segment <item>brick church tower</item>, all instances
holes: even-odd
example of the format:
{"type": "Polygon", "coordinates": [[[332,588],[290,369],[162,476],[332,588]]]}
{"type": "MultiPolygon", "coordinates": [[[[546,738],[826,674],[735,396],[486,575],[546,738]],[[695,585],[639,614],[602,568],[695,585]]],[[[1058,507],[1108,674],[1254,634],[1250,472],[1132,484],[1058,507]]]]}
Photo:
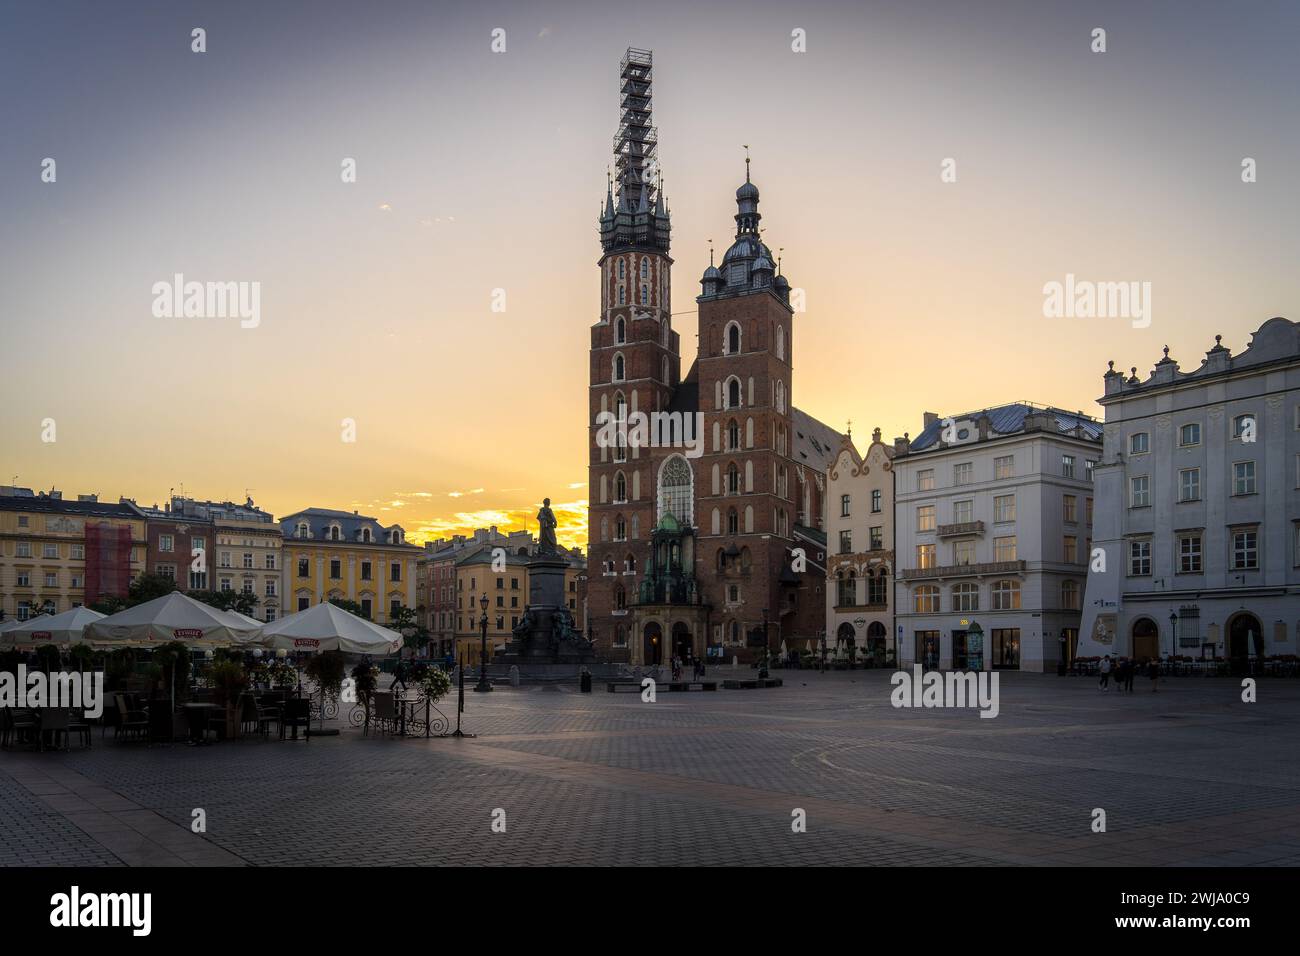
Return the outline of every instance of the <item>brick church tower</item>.
{"type": "Polygon", "coordinates": [[[623,423],[631,413],[665,410],[680,376],[679,337],[671,325],[670,219],[660,187],[656,154],[657,130],[652,123],[652,53],[629,48],[621,64],[621,121],[614,140],[616,175],[608,187],[600,222],[601,315],[591,331],[589,410],[589,563],[588,614],[600,652],[616,659],[624,656],[628,638],[628,608],[635,599],[639,573],[648,559],[649,535],[656,522],[655,477],[652,449],[618,443],[612,448],[599,441],[602,412],[623,423]]]}
{"type": "Polygon", "coordinates": [[[669,222],[656,161],[657,132],[651,121],[652,54],[630,48],[621,65],[622,119],[615,138],[616,174],[609,184],[600,218],[601,314],[591,330],[589,409],[589,485],[588,622],[600,659],[648,665],[666,663],[670,656],[752,660],[763,655],[763,634],[774,653],[785,638],[817,640],[824,631],[825,541],[823,519],[824,475],[842,436],[791,406],[793,317],[789,284],[761,236],[758,189],[747,174],[736,194],[736,238],[719,263],[705,270],[698,298],[698,353],[689,371],[682,377],[678,335],[671,324],[669,222]],[[688,427],[696,442],[642,443],[635,432],[636,413],[665,413],[688,427]],[[791,549],[807,553],[807,569],[794,570],[791,549]],[[616,425],[628,420],[625,441],[616,425]]]}

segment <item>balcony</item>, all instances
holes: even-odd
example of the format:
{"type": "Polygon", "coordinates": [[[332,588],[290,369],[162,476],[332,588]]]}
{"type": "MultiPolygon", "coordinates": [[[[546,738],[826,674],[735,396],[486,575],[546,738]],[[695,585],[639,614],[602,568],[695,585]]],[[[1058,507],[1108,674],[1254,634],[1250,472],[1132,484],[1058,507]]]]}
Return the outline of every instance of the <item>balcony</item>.
{"type": "Polygon", "coordinates": [[[984,521],[970,521],[950,524],[941,524],[937,526],[936,534],[939,538],[973,535],[982,535],[985,531],[984,521]]]}
{"type": "Polygon", "coordinates": [[[1007,561],[946,566],[939,566],[921,569],[903,569],[902,576],[905,581],[967,577],[976,577],[997,576],[1009,574],[1021,574],[1025,572],[1026,562],[1022,560],[1007,561]]]}

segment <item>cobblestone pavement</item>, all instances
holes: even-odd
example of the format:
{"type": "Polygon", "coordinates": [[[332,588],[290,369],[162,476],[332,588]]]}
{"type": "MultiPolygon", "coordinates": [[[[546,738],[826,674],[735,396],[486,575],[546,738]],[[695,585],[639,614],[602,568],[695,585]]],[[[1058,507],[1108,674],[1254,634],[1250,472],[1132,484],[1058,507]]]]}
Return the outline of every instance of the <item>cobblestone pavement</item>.
{"type": "Polygon", "coordinates": [[[1165,679],[1157,694],[1142,680],[1133,694],[1100,693],[1091,679],[1010,673],[1001,675],[1001,716],[982,720],[975,711],[893,709],[887,672],[794,672],[780,689],[660,695],[652,705],[635,694],[578,694],[576,688],[500,687],[491,695],[467,694],[466,729],[480,734],[474,740],[366,738],[357,730],[297,743],[253,739],[202,747],[100,743],[87,752],[0,755],[0,814],[17,825],[0,842],[0,863],[391,864],[569,864],[1172,865],[1300,865],[1300,681],[1263,681],[1256,704],[1241,703],[1238,683],[1224,679],[1165,679]],[[189,832],[194,809],[206,811],[207,834],[189,832]],[[1106,810],[1107,833],[1092,833],[1093,808],[1106,810]],[[806,812],[807,832],[791,830],[796,808],[806,812]],[[504,810],[505,833],[492,833],[493,810],[504,810]]]}

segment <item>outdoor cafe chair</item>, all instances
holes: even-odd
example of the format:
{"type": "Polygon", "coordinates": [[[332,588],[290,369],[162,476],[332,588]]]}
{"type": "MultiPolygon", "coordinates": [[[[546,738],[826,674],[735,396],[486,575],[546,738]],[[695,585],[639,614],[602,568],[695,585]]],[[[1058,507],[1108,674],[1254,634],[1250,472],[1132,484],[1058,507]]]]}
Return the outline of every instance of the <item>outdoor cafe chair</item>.
{"type": "Polygon", "coordinates": [[[374,692],[374,715],[373,720],[381,733],[388,733],[393,731],[397,722],[396,707],[393,692],[374,692]]]}
{"type": "Polygon", "coordinates": [[[44,751],[46,736],[50,737],[52,746],[57,747],[60,733],[62,736],[63,749],[68,749],[70,718],[68,710],[61,708],[41,708],[40,713],[40,749],[44,751]]]}
{"type": "MultiPolygon", "coordinates": [[[[279,734],[281,740],[285,739],[285,730],[292,727],[296,738],[297,728],[301,727],[308,731],[310,724],[310,701],[304,698],[296,698],[286,702],[282,710],[279,726],[279,734]]],[[[304,737],[309,739],[309,734],[304,733],[304,737]]]]}
{"type": "Polygon", "coordinates": [[[69,724],[67,730],[68,736],[79,735],[82,739],[86,748],[90,748],[92,743],[91,725],[84,715],[84,711],[77,709],[69,710],[69,724]]]}
{"type": "Polygon", "coordinates": [[[149,725],[146,712],[142,710],[134,710],[129,707],[126,696],[122,694],[117,694],[115,699],[119,720],[115,728],[115,738],[126,732],[128,736],[143,737],[148,733],[149,725]]]}
{"type": "Polygon", "coordinates": [[[268,733],[268,726],[272,721],[276,720],[276,716],[269,711],[262,708],[256,697],[251,694],[244,694],[241,712],[241,725],[246,729],[260,733],[264,738],[268,733]]]}
{"type": "Polygon", "coordinates": [[[39,729],[39,723],[31,712],[25,709],[0,708],[0,748],[8,749],[15,740],[25,742],[39,729]]]}

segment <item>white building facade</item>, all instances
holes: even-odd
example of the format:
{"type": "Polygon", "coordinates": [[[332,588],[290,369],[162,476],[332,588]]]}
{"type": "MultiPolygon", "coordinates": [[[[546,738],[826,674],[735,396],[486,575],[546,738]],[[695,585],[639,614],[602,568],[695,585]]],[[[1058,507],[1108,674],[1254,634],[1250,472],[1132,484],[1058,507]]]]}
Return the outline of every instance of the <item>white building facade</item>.
{"type": "Polygon", "coordinates": [[[826,522],[827,581],[826,594],[826,643],[841,658],[851,652],[854,659],[880,666],[893,666],[896,661],[893,612],[894,544],[894,476],[892,468],[893,448],[882,443],[878,427],[865,454],[860,456],[850,437],[845,436],[827,473],[826,522]]]}
{"type": "Polygon", "coordinates": [[[1182,372],[1167,350],[1146,382],[1110,369],[1105,376],[1105,431],[1103,460],[1096,468],[1096,549],[1087,581],[1081,655],[1221,657],[1243,669],[1261,658],[1296,653],[1300,619],[1300,324],[1274,317],[1254,332],[1249,348],[1235,357],[1218,339],[1195,371],[1182,372]]]}
{"type": "Polygon", "coordinates": [[[1058,661],[1069,658],[1077,641],[1092,529],[1092,467],[1101,455],[1101,423],[1081,414],[1017,403],[945,419],[927,411],[923,432],[914,440],[903,437],[895,442],[896,631],[900,663],[947,669],[1055,671],[1058,661]]]}

